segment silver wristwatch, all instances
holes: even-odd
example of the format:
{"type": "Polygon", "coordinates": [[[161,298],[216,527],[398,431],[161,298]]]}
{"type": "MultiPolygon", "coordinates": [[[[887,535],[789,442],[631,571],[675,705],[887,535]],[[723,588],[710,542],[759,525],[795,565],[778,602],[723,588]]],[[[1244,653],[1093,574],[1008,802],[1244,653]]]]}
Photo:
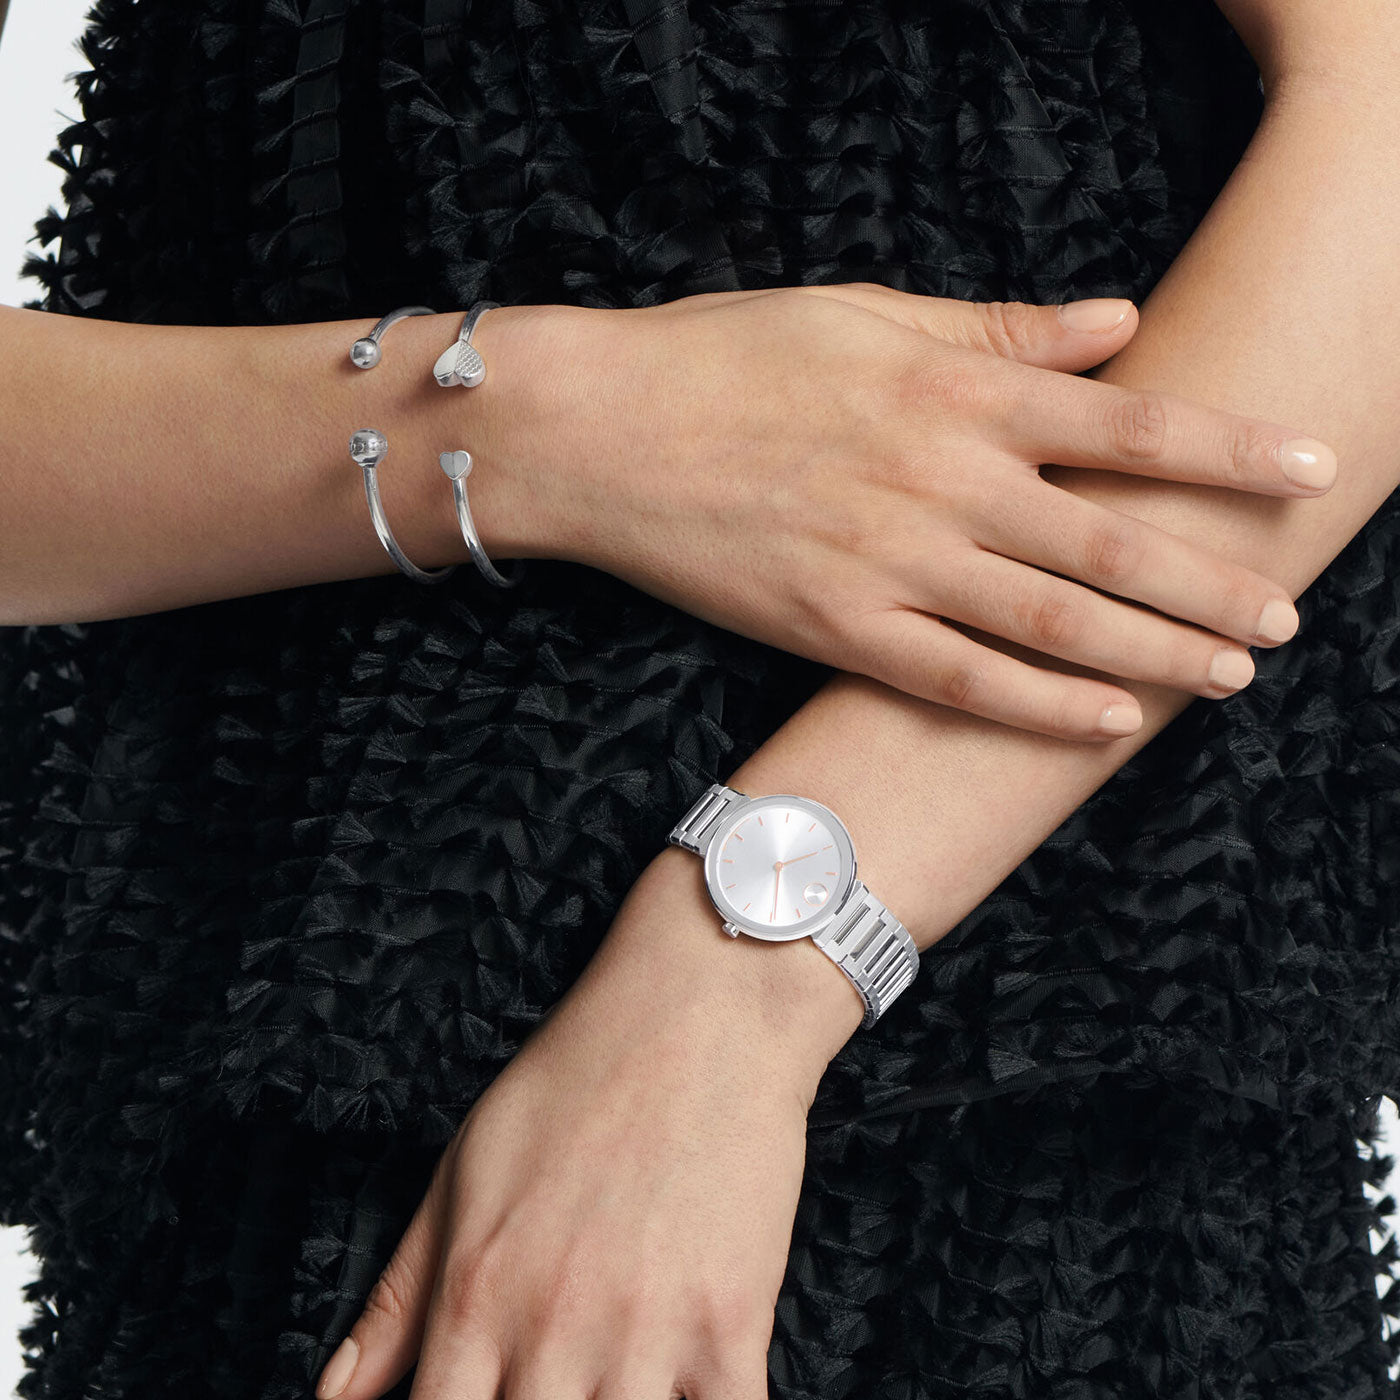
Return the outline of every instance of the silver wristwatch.
{"type": "Polygon", "coordinates": [[[920,953],[906,929],[856,876],[855,854],[847,828],[827,806],[795,795],[747,796],[716,782],[701,795],[671,831],[667,841],[702,856],[708,894],[723,920],[724,931],[734,938],[741,932],[766,941],[789,941],[808,935],[853,982],[866,1007],[861,1028],[871,1026],[915,976],[920,953]]]}

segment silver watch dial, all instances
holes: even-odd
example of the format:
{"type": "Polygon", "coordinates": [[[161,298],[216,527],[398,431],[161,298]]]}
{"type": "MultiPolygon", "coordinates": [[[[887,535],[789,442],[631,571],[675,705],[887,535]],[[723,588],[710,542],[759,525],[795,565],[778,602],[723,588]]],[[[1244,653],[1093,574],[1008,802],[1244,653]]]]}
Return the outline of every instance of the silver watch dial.
{"type": "Polygon", "coordinates": [[[826,923],[849,891],[855,874],[854,853],[844,825],[828,808],[809,799],[786,795],[750,799],[735,806],[714,834],[706,852],[705,869],[711,898],[724,918],[743,931],[757,937],[780,941],[801,937],[826,923]]]}

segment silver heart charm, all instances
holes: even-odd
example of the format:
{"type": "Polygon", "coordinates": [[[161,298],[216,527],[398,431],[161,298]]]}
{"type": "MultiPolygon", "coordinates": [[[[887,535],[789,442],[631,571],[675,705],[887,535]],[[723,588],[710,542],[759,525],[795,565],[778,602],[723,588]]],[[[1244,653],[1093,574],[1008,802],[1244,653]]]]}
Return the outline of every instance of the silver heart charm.
{"type": "Polygon", "coordinates": [[[436,360],[433,367],[433,375],[438,384],[444,387],[460,385],[473,388],[485,378],[485,363],[476,348],[459,340],[453,342],[436,360]]]}
{"type": "Polygon", "coordinates": [[[444,387],[451,387],[459,382],[455,373],[455,368],[458,342],[454,342],[442,352],[434,363],[432,373],[438,384],[444,387]]]}
{"type": "Polygon", "coordinates": [[[441,468],[449,479],[455,481],[466,477],[471,472],[472,462],[470,453],[465,450],[458,450],[440,453],[439,460],[441,468]]]}
{"type": "Polygon", "coordinates": [[[455,367],[455,371],[460,383],[467,387],[474,387],[484,379],[486,370],[485,363],[477,349],[468,343],[459,342],[459,352],[455,367]]]}

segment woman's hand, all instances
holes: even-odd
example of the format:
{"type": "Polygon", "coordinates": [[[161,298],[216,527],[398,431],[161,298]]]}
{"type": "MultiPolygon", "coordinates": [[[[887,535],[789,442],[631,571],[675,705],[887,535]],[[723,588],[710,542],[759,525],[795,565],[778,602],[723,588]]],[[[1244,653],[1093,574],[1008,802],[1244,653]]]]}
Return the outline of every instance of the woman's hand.
{"type": "MultiPolygon", "coordinates": [[[[961,303],[859,283],[698,295],[639,309],[529,308],[523,326],[484,317],[479,332],[505,411],[473,419],[484,491],[493,477],[529,482],[528,509],[552,524],[545,552],[595,565],[717,624],[842,669],[862,672],[913,694],[1017,726],[1074,739],[1112,738],[1137,728],[1141,712],[1130,692],[1107,681],[1026,663],[969,636],[958,623],[1095,670],[1222,698],[1253,678],[1248,644],[1275,645],[1294,634],[1298,613],[1281,585],[1149,524],[1050,484],[1037,468],[1051,462],[1224,486],[1272,496],[1320,496],[1332,483],[1336,462],[1328,447],[1289,428],[1166,394],[1122,389],[1077,375],[1125,344],[1137,322],[1129,302],[1119,330],[1074,330],[1048,306],[961,303]]],[[[486,531],[496,505],[486,497],[477,517],[486,531]]]]}
{"type": "Polygon", "coordinates": [[[783,1279],[805,1159],[806,1117],[821,1071],[861,1018],[859,996],[818,948],[723,938],[692,856],[669,848],[644,872],[585,972],[476,1103],[437,1164],[429,1189],[345,1342],[323,1370],[317,1397],[362,1400],[380,1396],[417,1362],[411,1400],[584,1400],[763,1400],[775,1302],[783,1279]]]}

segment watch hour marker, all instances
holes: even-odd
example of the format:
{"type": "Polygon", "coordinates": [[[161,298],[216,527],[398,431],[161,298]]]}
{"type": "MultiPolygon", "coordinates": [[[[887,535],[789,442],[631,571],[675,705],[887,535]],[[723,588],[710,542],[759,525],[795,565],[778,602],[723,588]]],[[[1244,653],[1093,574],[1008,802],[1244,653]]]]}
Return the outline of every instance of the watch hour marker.
{"type": "Polygon", "coordinates": [[[814,821],[808,828],[809,832],[815,828],[816,822],[814,821]]]}
{"type": "Polygon", "coordinates": [[[727,889],[731,889],[735,887],[736,882],[723,886],[727,889]]]}
{"type": "Polygon", "coordinates": [[[795,906],[794,911],[795,915],[799,918],[802,916],[802,912],[800,908],[795,906]]]}
{"type": "Polygon", "coordinates": [[[791,815],[791,811],[788,811],[785,815],[785,823],[790,820],[791,815]]]}
{"type": "Polygon", "coordinates": [[[760,814],[757,818],[758,823],[761,827],[764,824],[763,819],[760,814]]]}
{"type": "Polygon", "coordinates": [[[751,902],[745,904],[744,908],[745,913],[751,906],[751,902]]]}

